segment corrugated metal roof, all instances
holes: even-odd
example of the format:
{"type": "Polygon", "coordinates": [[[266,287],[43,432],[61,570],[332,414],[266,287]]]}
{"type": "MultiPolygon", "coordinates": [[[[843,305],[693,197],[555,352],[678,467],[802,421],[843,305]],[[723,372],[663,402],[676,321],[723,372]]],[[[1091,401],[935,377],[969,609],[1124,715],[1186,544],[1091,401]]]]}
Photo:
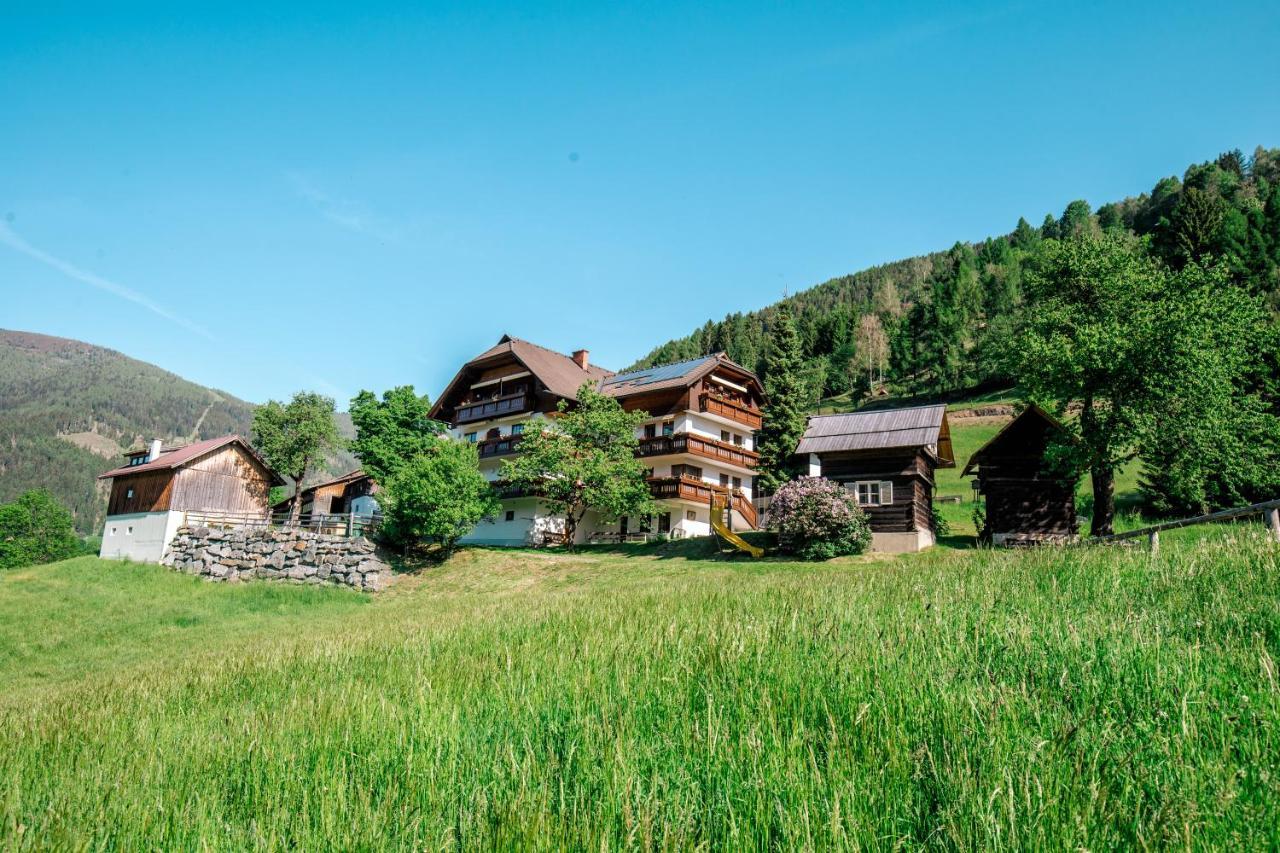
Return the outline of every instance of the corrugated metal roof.
{"type": "Polygon", "coordinates": [[[797,448],[797,453],[812,453],[918,447],[936,447],[939,443],[946,411],[944,404],[908,408],[879,410],[811,417],[806,431],[797,448]]]}

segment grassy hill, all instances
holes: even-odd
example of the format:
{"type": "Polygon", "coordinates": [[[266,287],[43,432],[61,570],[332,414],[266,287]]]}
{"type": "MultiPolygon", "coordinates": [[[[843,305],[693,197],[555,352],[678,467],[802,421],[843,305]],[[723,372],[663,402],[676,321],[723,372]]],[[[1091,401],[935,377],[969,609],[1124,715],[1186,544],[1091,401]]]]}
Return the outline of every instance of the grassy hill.
{"type": "MultiPolygon", "coordinates": [[[[0,330],[0,503],[10,500],[28,488],[46,487],[73,512],[81,533],[99,532],[105,510],[105,494],[95,476],[119,463],[124,450],[158,437],[170,443],[191,441],[231,433],[249,434],[254,406],[229,394],[192,383],[162,369],[114,351],[78,341],[24,332],[0,330]]],[[[345,453],[328,467],[332,470],[351,470],[353,459],[345,453]]]]}
{"type": "Polygon", "coordinates": [[[563,554],[470,550],[372,600],[346,591],[270,585],[215,586],[157,567],[77,560],[0,575],[0,846],[133,849],[612,848],[916,847],[1040,849],[1190,846],[1253,850],[1280,844],[1280,790],[1273,779],[1279,746],[1280,554],[1253,525],[1179,531],[1154,560],[1141,550],[947,551],[816,564],[711,559],[694,543],[563,554]]]}

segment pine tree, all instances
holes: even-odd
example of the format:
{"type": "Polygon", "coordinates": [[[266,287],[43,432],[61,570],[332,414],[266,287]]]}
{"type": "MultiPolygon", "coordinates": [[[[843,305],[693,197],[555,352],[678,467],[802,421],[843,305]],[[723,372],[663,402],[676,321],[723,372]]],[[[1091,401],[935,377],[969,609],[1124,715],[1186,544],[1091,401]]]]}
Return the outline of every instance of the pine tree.
{"type": "Polygon", "coordinates": [[[796,330],[788,302],[782,302],[775,314],[769,332],[769,344],[765,359],[765,386],[768,399],[759,436],[760,467],[756,482],[765,493],[771,493],[798,473],[798,465],[793,455],[806,426],[807,394],[801,373],[804,367],[800,338],[796,330]]]}

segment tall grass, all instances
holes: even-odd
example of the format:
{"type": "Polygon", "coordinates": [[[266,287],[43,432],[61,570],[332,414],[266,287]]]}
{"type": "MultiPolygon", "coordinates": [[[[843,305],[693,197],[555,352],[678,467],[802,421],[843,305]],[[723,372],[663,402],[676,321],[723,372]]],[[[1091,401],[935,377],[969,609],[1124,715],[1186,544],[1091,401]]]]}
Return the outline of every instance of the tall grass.
{"type": "Polygon", "coordinates": [[[950,847],[1274,846],[1280,843],[1280,691],[1278,687],[1280,562],[1256,528],[1234,528],[1174,542],[1155,560],[1137,549],[940,553],[897,560],[848,560],[819,565],[692,560],[660,548],[643,557],[593,552],[575,557],[471,551],[367,604],[344,591],[209,586],[163,570],[72,561],[0,580],[0,676],[20,684],[0,701],[0,833],[9,847],[217,848],[554,847],[950,847]],[[63,630],[63,640],[32,654],[48,630],[63,630]],[[73,641],[76,634],[100,647],[90,654],[73,641]]]}

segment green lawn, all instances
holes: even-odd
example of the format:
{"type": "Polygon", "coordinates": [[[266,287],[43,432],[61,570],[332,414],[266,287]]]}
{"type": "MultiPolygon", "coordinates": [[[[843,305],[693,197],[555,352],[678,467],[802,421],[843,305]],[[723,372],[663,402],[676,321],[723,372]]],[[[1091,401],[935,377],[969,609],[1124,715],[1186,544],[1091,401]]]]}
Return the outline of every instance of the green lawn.
{"type": "Polygon", "coordinates": [[[1139,550],[943,551],[896,559],[853,558],[819,565],[710,559],[699,542],[560,554],[471,550],[372,599],[345,591],[266,585],[212,585],[164,569],[80,560],[0,574],[0,846],[8,849],[348,849],[352,848],[885,847],[1111,848],[1118,846],[1275,847],[1280,841],[1276,756],[1280,754],[1280,560],[1254,525],[1187,530],[1153,559],[1139,550]]]}

